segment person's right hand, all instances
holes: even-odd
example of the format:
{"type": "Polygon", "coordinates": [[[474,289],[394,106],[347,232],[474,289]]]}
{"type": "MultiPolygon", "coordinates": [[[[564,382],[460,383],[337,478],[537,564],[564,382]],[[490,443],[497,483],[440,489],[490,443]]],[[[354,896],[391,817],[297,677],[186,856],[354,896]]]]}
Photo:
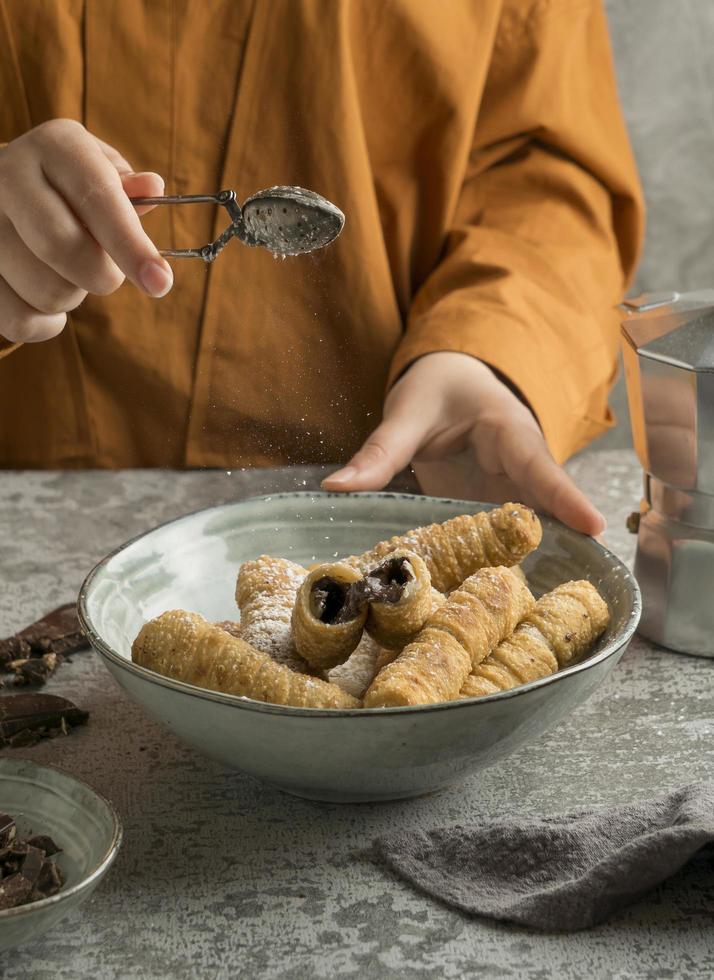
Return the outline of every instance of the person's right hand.
{"type": "Polygon", "coordinates": [[[0,336],[10,341],[33,342],[52,338],[63,330],[68,312],[76,308],[89,293],[105,295],[117,289],[126,277],[150,296],[162,297],[174,283],[171,269],[144,231],[138,216],[151,208],[134,209],[128,197],[162,195],[163,179],[155,173],[136,173],[116,150],[95,137],[75,120],[59,119],[38,125],[0,150],[0,336]]]}

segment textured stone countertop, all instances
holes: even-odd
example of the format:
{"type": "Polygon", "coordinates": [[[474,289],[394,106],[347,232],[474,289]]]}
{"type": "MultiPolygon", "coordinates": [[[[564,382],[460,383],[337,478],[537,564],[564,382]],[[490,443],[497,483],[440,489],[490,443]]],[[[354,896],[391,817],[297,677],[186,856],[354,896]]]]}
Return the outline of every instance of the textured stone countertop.
{"type": "MultiPolygon", "coordinates": [[[[2,954],[0,973],[5,980],[260,978],[445,978],[478,977],[710,978],[714,973],[714,877],[700,861],[604,926],[574,935],[548,935],[464,916],[424,897],[368,861],[364,849],[375,836],[397,825],[422,828],[469,822],[510,809],[553,813],[579,805],[626,802],[711,775],[714,758],[714,662],[657,650],[637,638],[602,688],[558,728],[484,774],[434,797],[379,805],[323,805],[291,797],[206,761],[149,720],[119,689],[94,653],[77,654],[45,688],[72,698],[92,712],[90,724],[72,735],[12,753],[63,768],[85,780],[115,803],[125,826],[124,846],[113,869],[89,902],[32,946],[2,954]]],[[[0,635],[7,635],[54,606],[74,598],[84,575],[99,558],[124,540],[166,519],[207,505],[253,493],[315,485],[314,470],[277,473],[200,472],[0,473],[0,635]]],[[[639,498],[640,478],[634,456],[624,450],[586,454],[570,465],[575,477],[607,514],[611,548],[629,561],[635,541],[624,531],[624,520],[639,498]]]]}

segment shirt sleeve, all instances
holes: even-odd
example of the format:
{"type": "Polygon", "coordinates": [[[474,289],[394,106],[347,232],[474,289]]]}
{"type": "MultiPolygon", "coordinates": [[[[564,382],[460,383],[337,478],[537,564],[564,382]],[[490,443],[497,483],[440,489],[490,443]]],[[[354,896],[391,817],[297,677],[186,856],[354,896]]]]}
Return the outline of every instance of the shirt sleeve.
{"type": "Polygon", "coordinates": [[[641,245],[644,219],[640,186],[618,99],[606,20],[600,0],[553,0],[535,3],[527,14],[504,19],[495,44],[467,171],[440,262],[414,296],[404,337],[392,363],[392,383],[415,359],[432,352],[447,350],[467,353],[489,364],[516,388],[534,411],[556,460],[561,461],[606,429],[611,419],[606,398],[615,375],[620,316],[615,308],[633,272],[641,245]]]}

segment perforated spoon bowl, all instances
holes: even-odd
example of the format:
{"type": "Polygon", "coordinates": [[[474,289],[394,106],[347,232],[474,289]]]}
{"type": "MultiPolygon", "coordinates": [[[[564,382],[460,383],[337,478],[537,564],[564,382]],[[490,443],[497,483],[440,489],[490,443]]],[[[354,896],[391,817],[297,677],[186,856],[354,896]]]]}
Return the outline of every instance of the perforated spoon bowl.
{"type": "Polygon", "coordinates": [[[319,249],[331,243],[341,233],[345,220],[343,212],[328,200],[315,192],[294,186],[275,186],[258,192],[247,199],[241,207],[237,202],[235,191],[225,190],[215,194],[131,198],[133,205],[219,204],[225,208],[231,220],[229,227],[213,242],[199,248],[161,250],[162,256],[182,258],[199,258],[211,263],[233,237],[251,247],[264,247],[276,255],[298,255],[319,249]]]}

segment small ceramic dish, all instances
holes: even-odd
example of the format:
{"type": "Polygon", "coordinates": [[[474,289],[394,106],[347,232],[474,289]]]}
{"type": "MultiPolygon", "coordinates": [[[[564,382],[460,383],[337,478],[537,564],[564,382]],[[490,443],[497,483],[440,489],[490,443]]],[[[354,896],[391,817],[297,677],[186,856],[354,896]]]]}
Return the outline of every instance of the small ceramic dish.
{"type": "Polygon", "coordinates": [[[63,772],[22,759],[2,758],[0,762],[0,809],[15,818],[20,837],[41,834],[49,835],[62,850],[53,858],[65,876],[65,883],[56,895],[0,912],[0,951],[32,941],[51,928],[62,918],[88,898],[108,871],[118,852],[122,836],[120,821],[112,805],[84,783],[63,772]]]}
{"type": "Polygon", "coordinates": [[[360,710],[318,710],[283,707],[222,694],[174,681],[131,663],[131,644],[144,622],[169,609],[184,608],[214,621],[237,618],[234,595],[236,573],[241,562],[264,553],[287,557],[303,564],[363,551],[380,540],[416,527],[487,507],[476,503],[390,493],[344,495],[293,493],[251,499],[204,510],[175,520],[134,539],[103,560],[88,576],[79,596],[79,614],[89,639],[119,683],[155,719],[207,756],[298,795],[329,801],[370,801],[415,796],[437,790],[497,761],[554,726],[592,693],[616,664],[634,632],[640,615],[640,590],[628,569],[600,544],[545,518],[542,546],[523,563],[531,586],[538,595],[569,579],[587,578],[598,587],[611,608],[611,624],[591,654],[582,662],[549,677],[489,697],[419,707],[360,710]]]}

